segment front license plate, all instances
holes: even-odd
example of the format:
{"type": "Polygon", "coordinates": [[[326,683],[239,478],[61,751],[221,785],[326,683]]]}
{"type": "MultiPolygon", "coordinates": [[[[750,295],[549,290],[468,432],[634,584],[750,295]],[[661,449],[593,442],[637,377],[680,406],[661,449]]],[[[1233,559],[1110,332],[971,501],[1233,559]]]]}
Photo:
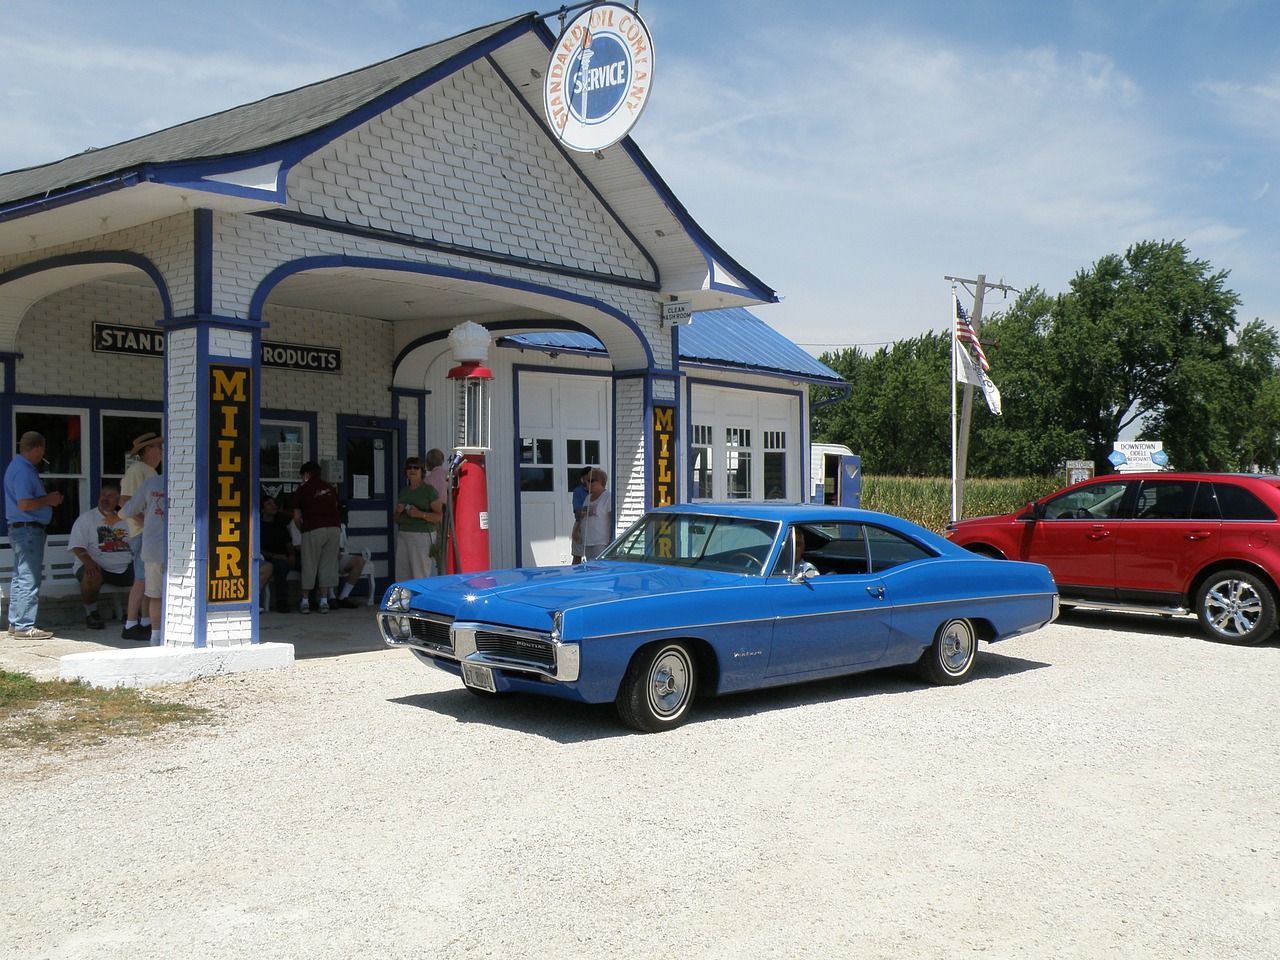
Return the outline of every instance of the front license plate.
{"type": "Polygon", "coordinates": [[[493,672],[490,668],[463,661],[461,667],[463,681],[466,686],[494,693],[497,693],[493,672]]]}

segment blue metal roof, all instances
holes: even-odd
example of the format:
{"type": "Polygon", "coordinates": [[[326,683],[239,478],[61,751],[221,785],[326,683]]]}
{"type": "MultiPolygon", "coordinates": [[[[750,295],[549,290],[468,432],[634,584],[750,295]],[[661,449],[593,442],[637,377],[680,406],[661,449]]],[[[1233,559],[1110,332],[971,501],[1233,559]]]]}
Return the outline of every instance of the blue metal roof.
{"type": "MultiPolygon", "coordinates": [[[[782,374],[797,379],[820,383],[844,383],[840,375],[813,357],[744,308],[727,308],[718,310],[694,312],[690,325],[678,327],[679,358],[682,364],[733,368],[774,375],[782,374]]],[[[497,342],[543,351],[605,355],[603,344],[591,335],[577,332],[555,331],[501,336],[497,342]]]]}

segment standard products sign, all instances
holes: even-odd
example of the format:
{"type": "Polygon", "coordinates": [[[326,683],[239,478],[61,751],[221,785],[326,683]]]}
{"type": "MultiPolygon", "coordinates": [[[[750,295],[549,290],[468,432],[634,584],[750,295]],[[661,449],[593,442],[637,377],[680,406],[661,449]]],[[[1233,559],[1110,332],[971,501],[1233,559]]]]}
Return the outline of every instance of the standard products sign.
{"type": "MultiPolygon", "coordinates": [[[[309,345],[282,343],[263,340],[261,344],[261,366],[315,372],[339,374],[342,369],[342,353],[340,349],[309,345]]],[[[93,327],[93,351],[163,358],[165,346],[165,335],[161,331],[124,325],[116,325],[94,322],[93,327]]]]}

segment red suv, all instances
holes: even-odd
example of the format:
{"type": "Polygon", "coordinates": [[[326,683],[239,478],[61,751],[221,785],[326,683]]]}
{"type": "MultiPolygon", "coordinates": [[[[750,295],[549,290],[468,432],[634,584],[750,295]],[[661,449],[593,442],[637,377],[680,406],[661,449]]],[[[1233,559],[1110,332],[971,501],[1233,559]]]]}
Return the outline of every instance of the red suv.
{"type": "Polygon", "coordinates": [[[1240,644],[1257,644],[1269,638],[1277,627],[1277,587],[1280,579],[1280,476],[1247,474],[1151,473],[1102,476],[1065,488],[1009,515],[962,520],[948,525],[946,535],[956,543],[980,554],[1042,563],[1050,569],[1064,604],[1176,614],[1195,613],[1210,638],[1240,644]]]}

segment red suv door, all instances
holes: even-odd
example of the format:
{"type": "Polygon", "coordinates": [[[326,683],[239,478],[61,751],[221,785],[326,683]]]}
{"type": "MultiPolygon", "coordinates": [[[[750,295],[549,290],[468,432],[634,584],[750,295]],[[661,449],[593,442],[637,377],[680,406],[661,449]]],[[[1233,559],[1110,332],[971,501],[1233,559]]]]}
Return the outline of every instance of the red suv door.
{"type": "Polygon", "coordinates": [[[1121,525],[1122,509],[1130,483],[1122,479],[1108,479],[1075,487],[1045,502],[1037,512],[1037,520],[1031,524],[1022,559],[1045,564],[1063,593],[1088,599],[1111,600],[1115,597],[1114,581],[1116,532],[1121,525]]]}
{"type": "Polygon", "coordinates": [[[1115,576],[1118,599],[1123,602],[1178,606],[1185,602],[1184,588],[1193,574],[1218,553],[1222,526],[1211,483],[1187,478],[1136,480],[1137,486],[1131,504],[1132,518],[1119,525],[1115,535],[1115,576]]]}

